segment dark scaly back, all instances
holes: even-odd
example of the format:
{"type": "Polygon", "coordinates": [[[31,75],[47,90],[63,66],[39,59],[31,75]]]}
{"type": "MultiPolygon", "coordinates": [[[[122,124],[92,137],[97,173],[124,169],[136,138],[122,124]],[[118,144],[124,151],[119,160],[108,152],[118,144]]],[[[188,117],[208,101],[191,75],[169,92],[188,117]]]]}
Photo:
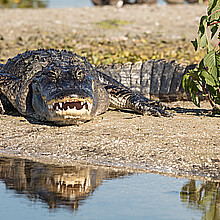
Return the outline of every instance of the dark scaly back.
{"type": "Polygon", "coordinates": [[[8,59],[7,63],[4,66],[4,72],[15,76],[23,80],[27,79],[34,75],[37,72],[41,70],[41,67],[45,67],[49,65],[55,65],[62,66],[75,65],[79,66],[83,69],[86,69],[91,75],[94,74],[93,68],[91,64],[84,58],[72,53],[73,52],[63,50],[47,49],[40,49],[38,50],[28,51],[24,53],[18,55],[11,59],[8,59]]]}

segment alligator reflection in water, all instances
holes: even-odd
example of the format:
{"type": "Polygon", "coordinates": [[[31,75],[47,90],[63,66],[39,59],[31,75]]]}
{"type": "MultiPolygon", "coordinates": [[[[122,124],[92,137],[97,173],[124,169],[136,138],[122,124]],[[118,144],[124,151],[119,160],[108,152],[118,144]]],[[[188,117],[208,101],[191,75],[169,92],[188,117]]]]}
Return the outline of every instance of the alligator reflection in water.
{"type": "Polygon", "coordinates": [[[0,178],[5,184],[8,189],[14,189],[19,194],[26,194],[28,198],[33,199],[40,199],[48,204],[49,208],[68,207],[72,209],[78,209],[78,206],[83,203],[83,199],[84,200],[93,193],[96,188],[101,184],[104,179],[109,179],[126,176],[130,174],[126,172],[122,172],[110,171],[100,168],[95,169],[91,169],[87,167],[61,167],[37,163],[25,160],[15,159],[0,158],[0,178]]]}
{"type": "Polygon", "coordinates": [[[205,215],[202,219],[215,220],[219,220],[220,218],[220,196],[219,183],[211,182],[200,182],[198,185],[197,181],[193,180],[189,180],[189,182],[183,186],[181,191],[180,194],[180,198],[183,203],[187,205],[188,208],[195,210],[195,209],[200,210],[202,210],[205,215]]]}
{"type": "MultiPolygon", "coordinates": [[[[38,200],[43,201],[44,204],[51,209],[62,208],[67,208],[71,210],[77,210],[83,203],[86,207],[85,199],[91,196],[96,189],[106,179],[113,179],[127,176],[132,174],[127,172],[117,171],[111,169],[82,167],[78,166],[72,167],[61,167],[33,162],[25,160],[15,159],[0,158],[0,181],[5,183],[7,189],[13,189],[16,194],[21,194],[34,201],[38,200]]],[[[136,208],[140,207],[140,214],[145,208],[147,214],[153,208],[159,207],[167,212],[174,212],[173,205],[177,207],[186,207],[194,217],[197,210],[201,215],[202,219],[215,220],[220,219],[220,192],[218,183],[192,180],[179,180],[162,176],[149,174],[150,175],[142,175],[138,176],[134,175],[127,180],[122,182],[123,186],[119,186],[119,191],[115,188],[115,184],[107,186],[113,186],[115,192],[121,192],[120,187],[124,190],[126,187],[126,195],[131,195],[135,202],[130,204],[136,208]],[[150,197],[151,199],[152,204],[148,202],[150,197]],[[162,206],[167,203],[168,205],[162,206]],[[130,183],[128,182],[133,179],[130,183]]],[[[104,200],[106,204],[108,199],[113,197],[109,197],[104,200]]],[[[125,203],[124,209],[129,204],[125,203]]],[[[122,195],[117,196],[116,201],[122,195]]],[[[172,213],[176,216],[180,213],[172,213]]],[[[130,202],[129,197],[125,198],[130,202]]],[[[159,214],[157,219],[161,219],[159,214]]],[[[97,197],[97,194],[91,198],[97,197]]],[[[112,209],[118,209],[113,206],[112,209]]],[[[121,203],[116,203],[117,206],[121,203]]],[[[93,210],[93,206],[90,211],[93,210]]],[[[185,219],[190,219],[186,217],[185,219]]]]}

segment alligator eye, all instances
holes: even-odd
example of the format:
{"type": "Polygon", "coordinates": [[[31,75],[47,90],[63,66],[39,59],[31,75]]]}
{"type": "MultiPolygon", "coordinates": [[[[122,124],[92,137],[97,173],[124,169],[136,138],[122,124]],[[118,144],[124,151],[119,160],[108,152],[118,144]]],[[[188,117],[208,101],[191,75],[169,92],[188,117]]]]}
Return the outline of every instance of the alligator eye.
{"type": "MultiPolygon", "coordinates": [[[[39,78],[42,76],[43,72],[41,71],[35,73],[35,78],[39,78]]],[[[37,79],[33,79],[35,80],[37,79]]]]}

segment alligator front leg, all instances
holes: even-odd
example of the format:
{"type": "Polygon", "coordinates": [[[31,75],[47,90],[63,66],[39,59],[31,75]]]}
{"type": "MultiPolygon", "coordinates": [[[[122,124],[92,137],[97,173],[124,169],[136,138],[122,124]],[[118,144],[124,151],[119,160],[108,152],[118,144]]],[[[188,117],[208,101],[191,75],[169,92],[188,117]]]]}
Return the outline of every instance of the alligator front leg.
{"type": "Polygon", "coordinates": [[[2,97],[1,90],[0,93],[0,114],[4,114],[5,112],[4,106],[3,106],[1,98],[2,97]]]}
{"type": "Polygon", "coordinates": [[[0,99],[0,114],[4,114],[5,112],[3,105],[0,99]]]}
{"type": "Polygon", "coordinates": [[[134,111],[144,115],[144,114],[158,116],[172,116],[172,114],[171,114],[165,110],[165,107],[161,102],[157,101],[150,100],[143,96],[139,94],[135,93],[128,89],[123,87],[119,87],[108,85],[106,85],[105,88],[107,91],[109,95],[110,101],[110,106],[115,108],[122,109],[130,109],[134,110],[134,111]]]}

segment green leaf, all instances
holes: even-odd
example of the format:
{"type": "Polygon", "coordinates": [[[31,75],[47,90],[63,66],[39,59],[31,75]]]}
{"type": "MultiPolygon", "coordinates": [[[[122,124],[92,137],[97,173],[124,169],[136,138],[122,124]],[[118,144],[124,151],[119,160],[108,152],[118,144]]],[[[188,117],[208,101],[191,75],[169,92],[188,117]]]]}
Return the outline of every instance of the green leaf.
{"type": "Polygon", "coordinates": [[[219,86],[218,88],[209,86],[208,84],[207,87],[207,88],[210,93],[211,100],[212,99],[216,104],[220,104],[220,95],[219,86]]]}
{"type": "Polygon", "coordinates": [[[197,40],[199,46],[203,48],[206,47],[208,42],[207,38],[206,31],[208,16],[202,16],[200,20],[199,28],[198,33],[199,36],[197,40]]]}
{"type": "Polygon", "coordinates": [[[198,90],[195,82],[193,81],[191,81],[190,84],[190,94],[193,102],[196,106],[200,107],[200,101],[197,94],[198,92],[198,90]]]}
{"type": "Polygon", "coordinates": [[[218,25],[213,26],[211,29],[211,34],[212,32],[211,36],[211,40],[213,38],[216,33],[218,29],[218,25]]]}
{"type": "Polygon", "coordinates": [[[190,42],[193,44],[195,51],[197,51],[198,47],[198,42],[196,38],[195,39],[195,40],[190,42]]]}
{"type": "Polygon", "coordinates": [[[218,0],[209,0],[209,1],[207,12],[208,16],[209,15],[215,11],[219,9],[220,9],[220,1],[218,0]]]}
{"type": "Polygon", "coordinates": [[[184,89],[187,93],[190,93],[189,87],[190,79],[191,81],[190,76],[190,74],[188,73],[184,75],[183,78],[182,84],[184,89]]]}
{"type": "Polygon", "coordinates": [[[208,41],[207,38],[206,33],[200,33],[200,34],[197,40],[198,40],[198,43],[202,49],[203,48],[206,47],[208,45],[208,41]]]}
{"type": "Polygon", "coordinates": [[[204,82],[205,80],[205,83],[213,87],[217,84],[216,83],[214,79],[208,72],[204,70],[204,71],[201,72],[200,75],[202,78],[204,82]]]}
{"type": "Polygon", "coordinates": [[[196,93],[192,93],[192,95],[191,95],[193,103],[198,107],[200,107],[200,101],[198,95],[196,93]]]}
{"type": "Polygon", "coordinates": [[[207,13],[209,16],[209,23],[211,23],[215,21],[219,21],[220,17],[220,11],[218,11],[220,8],[220,1],[218,0],[209,0],[209,4],[208,8],[207,13]]]}
{"type": "Polygon", "coordinates": [[[198,71],[202,71],[204,68],[203,59],[202,59],[199,64],[199,68],[198,71]]]}
{"type": "Polygon", "coordinates": [[[207,48],[208,48],[208,52],[212,51],[213,50],[214,50],[213,46],[211,45],[210,41],[208,41],[207,48]]]}
{"type": "Polygon", "coordinates": [[[197,81],[198,80],[193,80],[193,77],[190,75],[197,75],[199,74],[195,71],[194,73],[194,70],[191,70],[190,72],[184,75],[182,83],[183,87],[186,92],[190,94],[191,97],[193,102],[196,106],[200,107],[200,101],[197,94],[198,92],[198,88],[200,87],[197,81]]]}
{"type": "Polygon", "coordinates": [[[207,70],[208,72],[212,77],[215,81],[218,81],[218,73],[217,69],[216,65],[217,67],[217,62],[220,62],[216,60],[220,59],[219,58],[215,51],[216,50],[211,50],[213,51],[208,52],[205,56],[203,60],[203,61],[205,68],[209,68],[207,70]]]}
{"type": "Polygon", "coordinates": [[[207,22],[209,17],[206,15],[205,15],[201,17],[199,27],[199,31],[203,32],[203,34],[207,25],[207,22]]]}

